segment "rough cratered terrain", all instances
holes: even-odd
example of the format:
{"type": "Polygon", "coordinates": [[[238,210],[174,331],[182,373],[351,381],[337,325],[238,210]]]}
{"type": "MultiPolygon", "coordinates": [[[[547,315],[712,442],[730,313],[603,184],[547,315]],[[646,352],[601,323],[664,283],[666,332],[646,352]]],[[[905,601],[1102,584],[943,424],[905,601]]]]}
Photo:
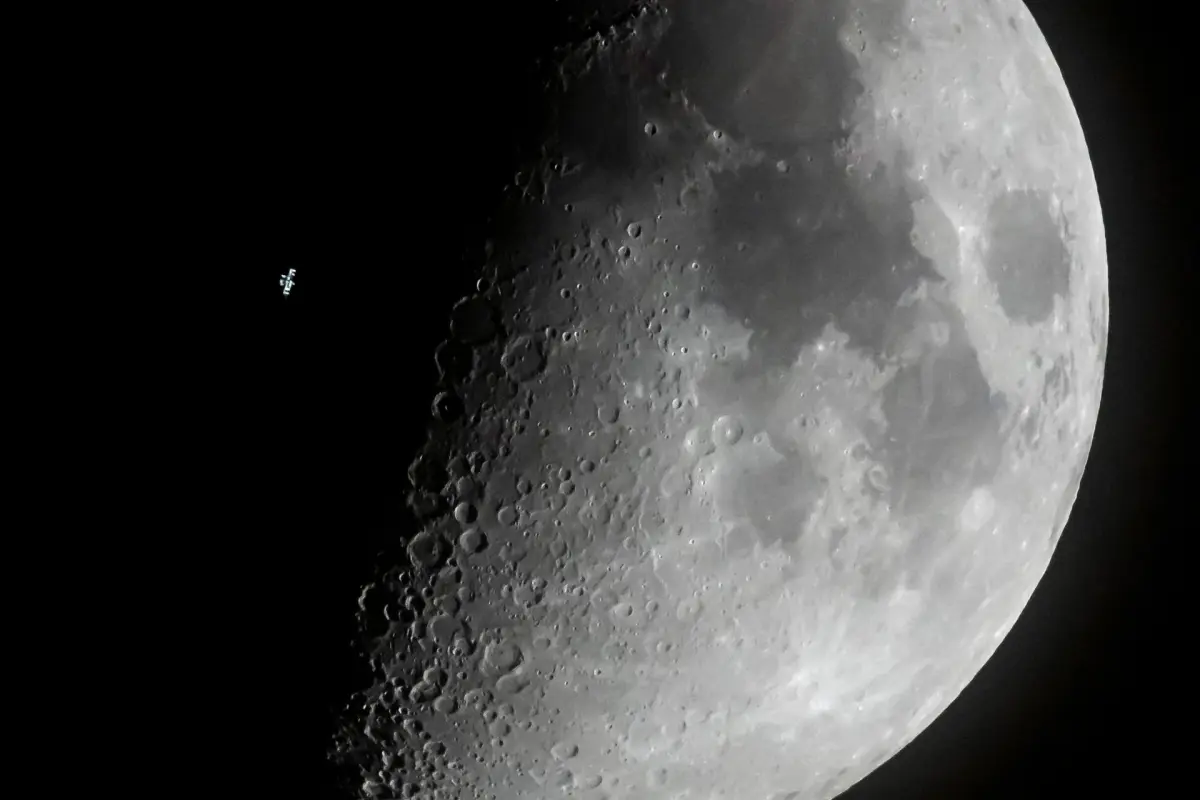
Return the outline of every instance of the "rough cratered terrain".
{"type": "Polygon", "coordinates": [[[919,734],[975,674],[1014,622],[1047,565],[1084,468],[1099,398],[1107,320],[1104,236],[1086,147],[1060,76],[1030,16],[1018,2],[713,1],[634,5],[613,27],[562,49],[546,74],[549,121],[540,155],[516,176],[475,294],[457,305],[437,361],[443,376],[426,446],[410,469],[411,503],[426,525],[408,544],[408,558],[364,590],[361,607],[378,682],[363,694],[340,747],[363,767],[366,796],[482,798],[831,798],[919,734]]]}

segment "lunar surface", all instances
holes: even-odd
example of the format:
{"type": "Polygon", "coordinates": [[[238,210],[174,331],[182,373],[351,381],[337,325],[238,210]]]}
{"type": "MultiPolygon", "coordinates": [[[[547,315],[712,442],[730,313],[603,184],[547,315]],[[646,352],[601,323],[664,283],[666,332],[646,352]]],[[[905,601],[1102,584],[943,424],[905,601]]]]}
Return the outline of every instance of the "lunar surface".
{"type": "Polygon", "coordinates": [[[1097,418],[1107,331],[1107,268],[1101,210],[1083,133],[1062,77],[1032,17],[1018,0],[701,0],[631,5],[587,39],[565,43],[546,70],[547,124],[539,155],[515,175],[480,268],[478,290],[448,310],[447,338],[434,355],[441,375],[425,443],[408,470],[410,505],[421,526],[405,535],[407,559],[382,566],[359,600],[365,647],[376,680],[353,699],[333,752],[361,771],[363,797],[804,800],[835,797],[909,743],[957,696],[1011,629],[1045,570],[1075,498],[1097,418]]]}

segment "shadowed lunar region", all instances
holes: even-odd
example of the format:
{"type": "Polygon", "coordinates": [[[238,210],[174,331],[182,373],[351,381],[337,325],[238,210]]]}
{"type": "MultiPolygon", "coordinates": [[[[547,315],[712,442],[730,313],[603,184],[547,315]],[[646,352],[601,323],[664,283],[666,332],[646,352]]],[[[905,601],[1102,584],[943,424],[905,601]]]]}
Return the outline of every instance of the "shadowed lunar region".
{"type": "Polygon", "coordinates": [[[478,291],[448,310],[447,339],[433,355],[441,376],[425,443],[408,471],[410,504],[423,527],[408,533],[407,557],[362,590],[360,617],[375,682],[353,699],[333,755],[361,771],[363,797],[809,800],[835,797],[906,745],[951,702],[997,648],[1042,576],[1072,506],[1097,419],[1107,332],[1107,268],[1101,210],[1084,137],[1059,70],[1027,9],[1017,0],[704,0],[640,4],[595,35],[560,49],[546,73],[547,124],[540,155],[515,174],[479,276],[478,291]]]}

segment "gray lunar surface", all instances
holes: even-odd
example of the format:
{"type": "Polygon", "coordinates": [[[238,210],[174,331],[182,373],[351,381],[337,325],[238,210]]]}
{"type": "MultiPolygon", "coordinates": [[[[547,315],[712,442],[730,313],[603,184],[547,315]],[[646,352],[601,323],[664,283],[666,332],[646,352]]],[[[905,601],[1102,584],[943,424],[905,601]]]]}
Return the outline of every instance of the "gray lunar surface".
{"type": "Polygon", "coordinates": [[[427,442],[409,470],[412,505],[424,523],[408,544],[408,557],[362,591],[361,607],[381,607],[390,626],[368,644],[377,677],[337,747],[362,765],[364,797],[805,800],[835,797],[903,747],[951,702],[999,645],[1041,578],[1068,517],[1087,458],[1100,399],[1108,317],[1105,243],[1098,195],[1082,131],[1060,72],[1031,16],[1018,0],[700,0],[639,4],[612,27],[559,51],[545,89],[549,121],[541,155],[515,176],[476,292],[451,309],[448,339],[436,352],[444,392],[433,401],[427,442]]]}

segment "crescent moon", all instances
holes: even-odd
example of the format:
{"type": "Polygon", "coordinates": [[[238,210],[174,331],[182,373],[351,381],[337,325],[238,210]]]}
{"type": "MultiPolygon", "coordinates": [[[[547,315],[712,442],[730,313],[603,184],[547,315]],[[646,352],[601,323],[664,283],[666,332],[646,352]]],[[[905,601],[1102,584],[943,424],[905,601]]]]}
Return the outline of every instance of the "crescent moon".
{"type": "Polygon", "coordinates": [[[552,119],[539,154],[515,177],[478,293],[456,306],[450,338],[437,354],[443,377],[426,446],[411,471],[413,506],[425,525],[386,579],[369,588],[391,612],[386,634],[369,640],[376,677],[339,747],[361,764],[366,796],[544,797],[833,798],[915,738],[970,682],[1015,622],[1046,568],[1069,514],[1089,450],[1101,394],[1108,319],[1106,241],[1085,139],[1062,76],[1032,17],[1018,0],[812,0],[641,3],[610,29],[559,52],[545,90],[552,119]]]}

